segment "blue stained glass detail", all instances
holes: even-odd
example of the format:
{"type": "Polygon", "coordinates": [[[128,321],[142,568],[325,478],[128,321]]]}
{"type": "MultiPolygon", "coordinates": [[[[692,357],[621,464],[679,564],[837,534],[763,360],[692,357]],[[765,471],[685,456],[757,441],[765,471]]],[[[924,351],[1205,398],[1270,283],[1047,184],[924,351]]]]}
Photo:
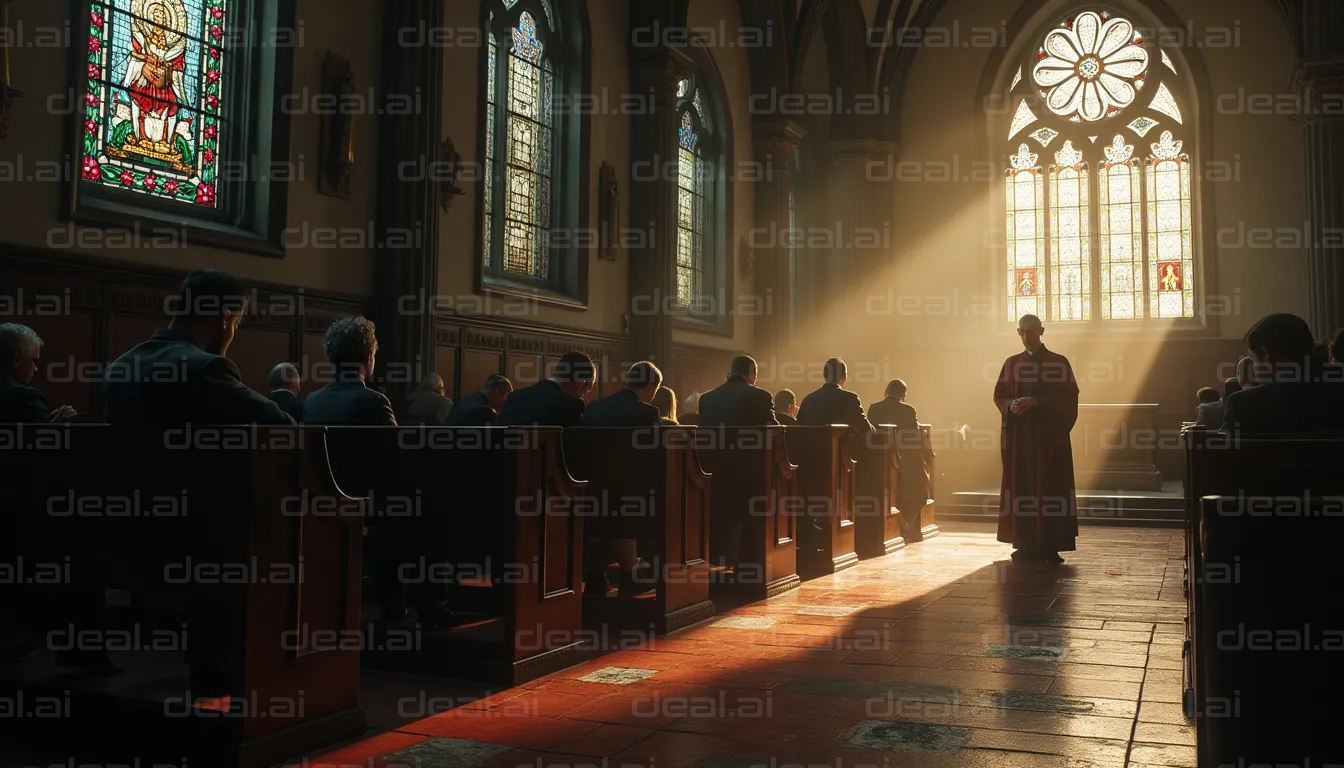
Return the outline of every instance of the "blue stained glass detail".
{"type": "Polygon", "coordinates": [[[529,12],[524,11],[520,16],[518,27],[512,30],[514,55],[536,65],[541,63],[543,52],[543,45],[537,35],[536,24],[534,19],[529,12]]]}
{"type": "Polygon", "coordinates": [[[694,150],[698,142],[699,137],[694,128],[689,111],[683,114],[679,130],[680,143],[682,147],[689,149],[694,150]]]}

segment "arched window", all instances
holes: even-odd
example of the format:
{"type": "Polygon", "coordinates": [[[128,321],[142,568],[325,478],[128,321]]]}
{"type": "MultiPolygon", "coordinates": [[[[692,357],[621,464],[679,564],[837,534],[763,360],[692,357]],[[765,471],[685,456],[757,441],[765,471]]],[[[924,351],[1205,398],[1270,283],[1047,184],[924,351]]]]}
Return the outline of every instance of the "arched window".
{"type": "Polygon", "coordinates": [[[582,171],[586,149],[580,140],[584,110],[566,108],[582,89],[580,21],[557,14],[550,0],[486,0],[488,34],[483,71],[482,155],[485,159],[481,225],[482,283],[494,287],[509,285],[581,298],[586,294],[574,239],[557,238],[557,233],[577,231],[586,197],[582,171]]]}
{"type": "Polygon", "coordinates": [[[1190,157],[1182,152],[1183,141],[1192,140],[1178,96],[1183,93],[1172,58],[1154,41],[1146,41],[1131,20],[1113,12],[1088,10],[1067,16],[1045,32],[1017,69],[1010,88],[1015,108],[1007,134],[1009,166],[1006,172],[1007,306],[1010,320],[1030,312],[1050,320],[1075,322],[1194,318],[1195,314],[1196,265],[1190,157]]]}
{"type": "Polygon", "coordinates": [[[677,100],[678,152],[677,247],[676,270],[677,302],[680,307],[703,312],[706,299],[714,296],[714,266],[718,251],[717,225],[716,150],[717,145],[714,121],[707,107],[705,91],[694,75],[678,83],[677,100]]]}

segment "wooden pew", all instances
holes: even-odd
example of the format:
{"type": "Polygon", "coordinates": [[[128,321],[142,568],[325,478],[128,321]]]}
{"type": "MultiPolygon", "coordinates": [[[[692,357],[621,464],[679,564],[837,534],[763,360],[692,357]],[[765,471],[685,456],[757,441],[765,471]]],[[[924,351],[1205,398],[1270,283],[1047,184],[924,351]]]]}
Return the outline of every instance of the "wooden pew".
{"type": "Polygon", "coordinates": [[[516,685],[576,663],[585,638],[581,624],[582,519],[575,513],[585,484],[574,480],[567,469],[560,428],[330,427],[332,467],[341,486],[369,494],[374,504],[373,532],[391,551],[404,555],[412,564],[397,577],[448,586],[450,609],[474,608],[479,620],[440,629],[416,629],[416,647],[390,646],[379,638],[399,639],[413,625],[405,621],[374,622],[376,637],[364,655],[368,665],[389,669],[481,679],[516,685]],[[380,514],[382,505],[402,513],[380,514]]]}
{"type": "Polygon", "coordinates": [[[919,515],[902,515],[903,535],[908,543],[918,542],[938,535],[939,531],[936,521],[936,498],[937,470],[935,462],[936,457],[931,436],[931,424],[920,424],[921,446],[923,469],[928,479],[928,502],[922,509],[919,515]]]}
{"type": "Polygon", "coordinates": [[[48,647],[0,667],[0,696],[54,696],[68,700],[70,719],[24,719],[22,735],[73,749],[83,735],[94,739],[98,753],[183,758],[200,765],[267,766],[363,732],[364,717],[358,706],[359,654],[350,641],[359,634],[362,500],[347,498],[331,479],[323,429],[295,427],[195,427],[150,431],[101,426],[0,425],[0,464],[6,477],[3,508],[16,553],[30,570],[42,563],[65,563],[68,582],[48,589],[27,585],[21,623],[68,648],[74,635],[112,646],[111,658],[124,672],[108,678],[80,678],[52,665],[55,655],[48,647]],[[233,663],[219,695],[192,691],[183,649],[197,652],[213,640],[233,663]],[[128,590],[133,603],[116,614],[96,607],[106,586],[128,590]]]}
{"type": "Polygon", "coordinates": [[[654,563],[653,600],[621,601],[617,619],[632,619],[639,628],[653,624],[657,632],[667,633],[714,616],[714,605],[709,598],[709,510],[711,495],[711,476],[703,471],[694,443],[695,429],[678,427],[646,427],[642,428],[582,428],[565,430],[566,457],[573,474],[587,483],[580,508],[586,537],[637,539],[652,543],[653,551],[641,551],[641,557],[654,563]]]}
{"type": "MultiPolygon", "coordinates": [[[[1344,681],[1344,603],[1338,598],[1338,544],[1344,537],[1344,494],[1323,492],[1313,487],[1311,496],[1204,496],[1200,501],[1200,554],[1198,592],[1202,594],[1196,653],[1203,657],[1197,738],[1201,765],[1337,765],[1344,761],[1344,742],[1338,732],[1344,709],[1338,692],[1344,681]]],[[[1333,447],[1337,461],[1344,452],[1344,441],[1333,447]]],[[[1275,471],[1277,464],[1260,470],[1275,471]]]]}
{"type": "Polygon", "coordinates": [[[800,586],[797,570],[797,511],[796,466],[791,463],[783,427],[700,427],[693,438],[704,468],[716,478],[710,503],[710,543],[711,565],[726,555],[735,555],[734,567],[715,570],[710,592],[716,603],[766,599],[800,586]]]}
{"type": "Polygon", "coordinates": [[[797,490],[801,506],[798,524],[798,570],[801,578],[809,579],[843,570],[857,564],[858,556],[855,550],[855,461],[852,455],[850,429],[842,424],[820,427],[789,427],[787,431],[790,457],[798,463],[797,490]]]}
{"type": "Polygon", "coordinates": [[[903,548],[906,543],[902,535],[902,521],[899,501],[901,486],[901,462],[897,427],[890,425],[879,425],[874,432],[866,436],[856,467],[855,538],[855,550],[860,558],[880,557],[903,548]]]}
{"type": "MultiPolygon", "coordinates": [[[[1211,672],[1205,668],[1215,656],[1217,638],[1207,635],[1208,600],[1226,566],[1222,564],[1211,574],[1204,571],[1213,561],[1205,557],[1203,548],[1206,532],[1203,498],[1208,496],[1301,498],[1309,491],[1314,495],[1344,494],[1344,476],[1337,469],[1344,464],[1344,438],[1331,436],[1242,438],[1226,433],[1192,429],[1185,432],[1186,458],[1186,565],[1188,576],[1188,596],[1183,670],[1184,684],[1183,704],[1188,716],[1197,717],[1202,725],[1215,719],[1201,716],[1206,710],[1218,710],[1224,705],[1205,688],[1211,672]]],[[[1267,543],[1258,549],[1259,554],[1272,560],[1299,557],[1280,552],[1267,543]]],[[[1210,752],[1209,727],[1199,729],[1199,746],[1202,757],[1210,752]]],[[[1218,530],[1236,530],[1235,520],[1219,520],[1218,530]]]]}

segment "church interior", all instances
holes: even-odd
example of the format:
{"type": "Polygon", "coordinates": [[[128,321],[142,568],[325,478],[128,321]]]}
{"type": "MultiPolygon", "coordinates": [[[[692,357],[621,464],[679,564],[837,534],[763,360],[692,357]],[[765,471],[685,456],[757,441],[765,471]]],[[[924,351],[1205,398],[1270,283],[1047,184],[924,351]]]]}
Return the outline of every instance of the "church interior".
{"type": "Polygon", "coordinates": [[[439,768],[849,766],[1313,766],[1342,764],[1344,614],[1331,587],[1344,500],[1344,2],[1313,0],[0,0],[0,767],[439,768]]]}

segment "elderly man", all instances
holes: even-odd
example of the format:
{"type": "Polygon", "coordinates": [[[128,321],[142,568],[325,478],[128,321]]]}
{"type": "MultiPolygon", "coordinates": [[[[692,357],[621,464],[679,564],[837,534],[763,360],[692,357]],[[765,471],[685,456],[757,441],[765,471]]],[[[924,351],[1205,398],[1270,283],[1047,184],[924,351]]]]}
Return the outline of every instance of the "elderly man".
{"type": "Polygon", "coordinates": [[[246,313],[247,298],[237,280],[226,272],[212,268],[189,273],[169,308],[172,318],[168,326],[118,357],[103,374],[102,387],[107,422],[114,424],[185,425],[293,424],[293,419],[267,398],[244,385],[237,365],[225,356],[246,313]]]}
{"type": "Polygon", "coordinates": [[[296,366],[287,362],[282,362],[271,369],[268,376],[268,382],[270,390],[269,399],[277,405],[283,411],[297,422],[303,422],[303,407],[299,397],[301,389],[299,372],[296,366]]]}
{"type": "Polygon", "coordinates": [[[491,374],[486,380],[480,391],[463,398],[452,406],[447,422],[448,426],[464,427],[495,426],[498,422],[498,414],[502,409],[505,401],[513,391],[513,386],[509,379],[501,374],[491,374]]]}
{"type": "Polygon", "coordinates": [[[499,424],[503,426],[526,426],[531,425],[575,427],[584,425],[585,407],[584,398],[593,386],[596,370],[592,361],[583,352],[571,351],[562,355],[551,376],[529,387],[514,391],[506,400],[499,416],[499,424]]]}
{"type": "Polygon", "coordinates": [[[309,395],[304,405],[305,422],[309,424],[335,426],[398,426],[389,399],[382,393],[367,387],[367,379],[373,374],[378,346],[374,323],[363,317],[345,317],[333,322],[325,334],[324,350],[328,360],[335,368],[335,377],[331,382],[309,395]]]}
{"type": "Polygon", "coordinates": [[[76,417],[76,412],[71,406],[64,406],[51,410],[42,392],[31,385],[39,365],[43,342],[36,332],[23,324],[0,324],[0,423],[65,423],[76,417]]]}
{"type": "Polygon", "coordinates": [[[1017,330],[1025,351],[1006,359],[994,390],[994,401],[1002,416],[1002,478],[998,540],[1014,545],[1013,560],[1033,559],[1051,563],[1061,563],[1059,551],[1073,551],[1078,532],[1075,486],[1069,433],[1077,419],[1079,390],[1068,359],[1045,348],[1041,340],[1045,328],[1038,317],[1026,314],[1020,319],[1017,330]]]}

